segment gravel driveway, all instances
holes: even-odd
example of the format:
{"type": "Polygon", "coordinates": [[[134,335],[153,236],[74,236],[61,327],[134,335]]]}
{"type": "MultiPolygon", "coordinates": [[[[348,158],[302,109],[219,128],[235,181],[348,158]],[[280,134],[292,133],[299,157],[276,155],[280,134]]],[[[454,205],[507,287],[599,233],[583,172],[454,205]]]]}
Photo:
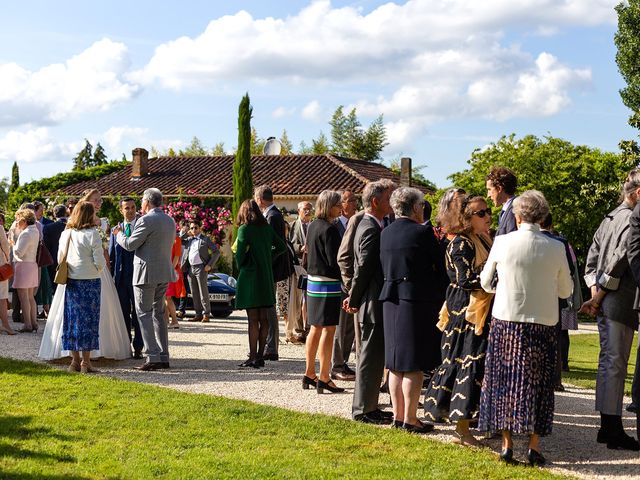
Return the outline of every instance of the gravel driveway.
{"type": "MultiPolygon", "coordinates": [[[[247,400],[309,413],[321,413],[350,418],[353,382],[338,382],[347,389],[345,394],[317,395],[315,390],[301,390],[301,378],[304,371],[304,347],[285,344],[280,345],[280,362],[268,362],[264,370],[241,369],[236,366],[246,358],[247,347],[246,330],[246,315],[238,311],[228,319],[212,321],[208,324],[181,322],[180,330],[170,330],[171,370],[152,372],[139,372],[131,368],[141,362],[137,360],[114,361],[104,360],[94,362],[104,374],[122,379],[153,384],[188,392],[209,394],[247,400]]],[[[632,452],[609,450],[595,441],[600,415],[594,411],[594,391],[570,386],[565,392],[557,394],[554,431],[550,437],[544,438],[542,443],[544,454],[551,463],[550,470],[596,479],[640,478],[640,454],[632,452]]],[[[39,361],[36,356],[41,338],[39,334],[0,335],[0,351],[2,356],[25,360],[39,361]]],[[[428,437],[449,442],[452,426],[438,425],[435,433],[428,437]]],[[[522,460],[526,451],[526,439],[516,437],[515,454],[522,460]]],[[[635,426],[635,417],[625,412],[623,420],[628,432],[635,426]]],[[[482,441],[490,448],[497,452],[501,446],[498,438],[482,441]]],[[[381,403],[389,405],[389,395],[381,395],[381,403]]]]}

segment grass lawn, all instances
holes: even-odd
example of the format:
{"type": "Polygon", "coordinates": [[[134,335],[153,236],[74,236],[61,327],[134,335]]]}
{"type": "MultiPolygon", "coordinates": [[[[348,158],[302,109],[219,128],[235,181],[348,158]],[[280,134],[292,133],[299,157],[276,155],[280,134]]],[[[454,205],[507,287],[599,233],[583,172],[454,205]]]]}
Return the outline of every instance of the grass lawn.
{"type": "MultiPolygon", "coordinates": [[[[595,389],[595,384],[598,361],[599,347],[599,336],[596,334],[586,334],[584,335],[572,335],[570,338],[571,343],[569,353],[569,362],[570,372],[563,372],[563,381],[575,385],[588,388],[595,389]]],[[[637,345],[637,335],[633,342],[627,375],[625,382],[625,394],[630,395],[636,359],[637,345]]]]}
{"type": "MultiPolygon", "coordinates": [[[[181,392],[103,377],[72,374],[37,364],[0,358],[0,466],[0,479],[130,479],[159,478],[163,479],[208,478],[415,478],[452,479],[469,478],[500,479],[559,478],[546,471],[522,466],[513,467],[500,464],[495,454],[445,444],[389,429],[383,429],[329,416],[304,414],[247,402],[181,392]]],[[[299,392],[283,392],[284,395],[295,395],[299,392]]]]}

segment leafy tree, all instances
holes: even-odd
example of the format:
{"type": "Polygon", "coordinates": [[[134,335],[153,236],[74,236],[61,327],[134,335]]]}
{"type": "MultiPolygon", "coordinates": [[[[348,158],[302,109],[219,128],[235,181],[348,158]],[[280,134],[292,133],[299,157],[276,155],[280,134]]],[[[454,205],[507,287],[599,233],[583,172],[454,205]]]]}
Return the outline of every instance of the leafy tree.
{"type": "Polygon", "coordinates": [[[91,158],[88,166],[97,166],[102,165],[108,163],[108,158],[104,151],[104,149],[99,142],[96,147],[93,153],[93,157],[91,158]]]}
{"type": "Polygon", "coordinates": [[[363,129],[357,115],[355,107],[345,116],[342,105],[336,109],[329,123],[331,127],[331,152],[338,155],[370,161],[380,160],[382,151],[387,144],[386,139],[386,128],[385,128],[382,115],[376,118],[367,129],[363,129]]]}
{"type": "MultiPolygon", "coordinates": [[[[178,151],[178,156],[197,157],[205,156],[209,155],[209,153],[206,147],[205,147],[197,136],[194,136],[188,146],[183,150],[178,151]]],[[[170,154],[166,156],[171,156],[170,154]]]]}
{"type": "Polygon", "coordinates": [[[282,146],[281,154],[286,155],[293,154],[293,145],[291,141],[288,136],[286,129],[284,129],[281,135],[279,140],[282,146]]]}
{"type": "Polygon", "coordinates": [[[0,181],[0,207],[3,211],[6,209],[8,198],[10,185],[9,181],[7,177],[3,177],[0,181]]]}
{"type": "Polygon", "coordinates": [[[12,193],[19,188],[20,184],[19,173],[19,169],[18,165],[16,161],[14,161],[14,163],[12,167],[11,178],[11,182],[8,191],[10,195],[12,193]]]}
{"type": "MultiPolygon", "coordinates": [[[[420,185],[428,188],[435,192],[437,190],[437,186],[431,181],[426,178],[421,172],[427,166],[425,165],[418,166],[412,167],[411,176],[412,184],[416,185],[420,185]]],[[[401,158],[402,157],[398,156],[391,161],[389,167],[390,170],[397,175],[401,176],[401,158]]]]}
{"type": "Polygon", "coordinates": [[[621,185],[629,170],[635,166],[637,159],[633,154],[620,154],[605,152],[585,146],[574,145],[567,141],[549,136],[542,140],[531,134],[517,140],[513,134],[504,138],[484,149],[476,149],[468,161],[470,168],[461,172],[455,173],[448,177],[456,187],[460,187],[473,194],[486,195],[486,176],[492,166],[504,166],[513,170],[518,178],[519,191],[534,189],[541,190],[549,202],[554,219],[554,227],[570,241],[579,257],[584,258],[591,243],[593,235],[605,214],[614,208],[618,202],[621,185]]]}
{"type": "Polygon", "coordinates": [[[628,86],[619,91],[623,103],[633,112],[629,118],[629,125],[640,130],[640,4],[640,0],[627,0],[618,4],[615,8],[618,15],[618,30],[614,38],[617,49],[616,60],[619,70],[628,86]]]}
{"type": "Polygon", "coordinates": [[[218,142],[213,148],[211,154],[215,156],[221,156],[225,155],[224,142],[218,142]]]}
{"type": "MultiPolygon", "coordinates": [[[[252,108],[250,104],[250,100],[248,92],[242,99],[239,105],[238,118],[238,146],[233,167],[233,187],[232,218],[235,220],[240,207],[243,201],[252,198],[253,192],[253,187],[251,167],[251,160],[252,132],[255,131],[251,127],[252,108]]],[[[236,238],[237,230],[237,226],[234,227],[233,238],[236,238]]]]}
{"type": "Polygon", "coordinates": [[[251,127],[250,144],[250,151],[251,155],[262,155],[264,147],[266,140],[259,137],[257,131],[255,127],[251,127]]]}
{"type": "Polygon", "coordinates": [[[311,153],[320,155],[325,154],[330,152],[330,146],[327,138],[324,132],[320,132],[318,138],[312,140],[311,153]]]}
{"type": "Polygon", "coordinates": [[[74,171],[80,171],[85,169],[91,166],[93,146],[91,144],[86,138],[85,140],[85,145],[81,151],[74,157],[73,162],[74,163],[73,168],[74,171]]]}

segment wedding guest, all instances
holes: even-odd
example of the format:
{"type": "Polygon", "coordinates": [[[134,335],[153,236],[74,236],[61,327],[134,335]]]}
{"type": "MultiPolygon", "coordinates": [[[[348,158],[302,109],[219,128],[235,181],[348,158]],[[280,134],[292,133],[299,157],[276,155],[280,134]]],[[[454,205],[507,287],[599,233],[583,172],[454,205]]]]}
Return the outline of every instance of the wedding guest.
{"type": "Polygon", "coordinates": [[[237,219],[238,231],[235,246],[235,256],[239,271],[236,288],[235,308],[247,310],[248,323],[249,359],[238,366],[258,368],[264,367],[264,355],[269,325],[269,312],[275,303],[275,298],[272,265],[274,259],[281,255],[285,254],[286,247],[284,243],[267,222],[255,201],[246,199],[239,208],[237,219]]]}
{"type": "Polygon", "coordinates": [[[176,281],[169,283],[165,296],[166,309],[165,310],[165,316],[168,322],[168,328],[173,329],[178,329],[179,327],[178,318],[174,301],[174,297],[181,299],[186,297],[186,290],[184,286],[184,280],[180,263],[182,256],[182,242],[180,236],[176,234],[176,239],[173,246],[171,254],[172,264],[176,271],[177,279],[176,281]]]}
{"type": "MultiPolygon", "coordinates": [[[[8,312],[9,280],[0,281],[0,320],[2,323],[2,327],[0,327],[0,333],[5,333],[9,335],[15,335],[14,331],[10,326],[8,320],[8,312]]],[[[6,233],[3,226],[0,226],[0,266],[10,264],[10,252],[11,248],[8,241],[6,233]]],[[[2,220],[2,225],[4,222],[4,215],[0,213],[0,216],[2,220]]]]}
{"type": "MultiPolygon", "coordinates": [[[[37,315],[37,318],[47,318],[52,300],[54,291],[53,282],[49,274],[49,266],[44,266],[39,268],[39,284],[35,296],[36,305],[42,305],[42,312],[37,315]]],[[[34,201],[33,205],[35,209],[34,212],[36,216],[36,224],[44,242],[44,231],[46,226],[55,223],[44,216],[44,204],[39,201],[34,201]]],[[[45,241],[44,246],[49,253],[52,259],[56,256],[57,251],[49,250],[45,241]]]]}
{"type": "Polygon", "coordinates": [[[59,239],[66,226],[68,215],[68,211],[65,205],[56,205],[53,210],[56,220],[53,222],[48,224],[43,227],[43,240],[47,248],[52,255],[54,263],[47,268],[49,276],[52,282],[54,291],[55,291],[56,285],[53,281],[55,277],[56,269],[58,264],[57,259],[57,254],[59,247],[59,239]]]}
{"type": "MultiPolygon", "coordinates": [[[[188,252],[182,244],[182,255],[180,263],[183,281],[183,286],[186,293],[184,297],[180,297],[176,314],[178,318],[182,319],[186,317],[186,311],[187,297],[190,292],[189,288],[188,279],[189,266],[188,259],[188,252]]],[[[179,222],[179,236],[182,237],[189,233],[189,223],[186,219],[179,222]]]]}
{"type": "MultiPolygon", "coordinates": [[[[99,349],[99,331],[101,286],[100,273],[106,266],[100,235],[95,228],[95,212],[93,204],[87,201],[79,201],[68,221],[66,230],[61,234],[60,243],[69,245],[67,256],[68,278],[65,288],[63,329],[62,334],[62,349],[71,351],[72,360],[68,371],[86,373],[98,372],[92,367],[90,358],[91,350],[99,349]]],[[[62,260],[64,252],[58,251],[58,261],[62,260]]]]}
{"type": "Polygon", "coordinates": [[[548,203],[541,192],[529,189],[513,201],[513,210],[518,230],[510,234],[497,237],[481,275],[481,283],[485,291],[496,293],[492,316],[481,397],[479,427],[480,431],[502,432],[502,461],[513,462],[512,433],[529,434],[527,458],[530,465],[543,465],[546,459],[540,452],[539,437],[550,434],[553,422],[554,400],[553,376],[556,362],[557,334],[555,327],[559,319],[558,298],[565,299],[571,295],[573,286],[564,246],[560,242],[541,233],[539,225],[549,212],[548,203]],[[500,279],[495,287],[493,280],[497,271],[500,279]]]}
{"type": "MultiPolygon", "coordinates": [[[[313,212],[313,208],[311,203],[307,201],[298,202],[298,218],[292,223],[289,234],[289,238],[298,262],[298,266],[294,266],[295,280],[296,286],[301,276],[306,275],[306,240],[308,227],[312,219],[313,212]]],[[[304,344],[308,331],[306,300],[305,290],[296,288],[294,293],[290,299],[290,311],[288,315],[289,326],[286,327],[287,342],[295,344],[304,344]]]]}
{"type": "Polygon", "coordinates": [[[391,194],[390,201],[396,220],[381,232],[380,256],[384,278],[380,299],[383,305],[385,356],[385,365],[389,370],[389,388],[394,414],[394,427],[418,433],[425,433],[433,429],[432,425],[424,424],[417,419],[417,408],[423,380],[423,372],[431,371],[440,363],[439,346],[440,335],[436,328],[437,315],[442,302],[437,286],[445,270],[438,243],[432,228],[424,225],[423,193],[414,188],[400,187],[391,194]],[[434,351],[438,352],[437,356],[432,355],[434,351]]]}
{"type": "Polygon", "coordinates": [[[37,250],[40,238],[39,232],[36,226],[36,219],[34,211],[28,208],[21,208],[16,212],[15,217],[17,239],[13,247],[14,269],[13,287],[18,292],[24,325],[20,332],[37,332],[38,326],[36,317],[37,313],[37,308],[34,295],[38,284],[38,267],[36,262],[37,250]]]}
{"type": "Polygon", "coordinates": [[[492,242],[488,232],[491,222],[491,211],[482,197],[467,196],[462,197],[456,203],[460,208],[451,208],[442,221],[446,232],[454,235],[447,247],[446,258],[446,267],[450,282],[446,294],[446,300],[440,314],[439,328],[443,331],[441,343],[442,363],[436,370],[426,391],[424,403],[425,415],[431,420],[437,422],[448,420],[456,425],[454,434],[456,442],[465,445],[478,446],[480,442],[469,432],[470,421],[478,417],[480,398],[480,386],[483,378],[488,329],[485,324],[489,312],[491,297],[483,291],[480,282],[480,273],[488,257],[492,242]]]}
{"type": "Polygon", "coordinates": [[[339,324],[341,291],[340,271],[337,262],[337,254],[340,243],[339,233],[333,222],[341,213],[341,198],[338,192],[327,190],[320,193],[316,202],[316,218],[309,226],[307,234],[308,276],[307,293],[308,320],[310,325],[310,331],[306,341],[306,369],[302,381],[303,390],[314,386],[319,394],[327,390],[332,393],[344,392],[343,388],[337,387],[330,377],[331,357],[336,326],[339,324]],[[320,367],[319,377],[316,374],[316,357],[319,357],[320,367]]]}
{"type": "Polygon", "coordinates": [[[491,199],[495,206],[501,206],[502,208],[499,215],[498,228],[496,232],[496,236],[506,234],[516,230],[516,224],[514,215],[512,205],[517,187],[517,178],[514,173],[510,169],[503,167],[493,167],[486,178],[487,196],[491,199]]]}

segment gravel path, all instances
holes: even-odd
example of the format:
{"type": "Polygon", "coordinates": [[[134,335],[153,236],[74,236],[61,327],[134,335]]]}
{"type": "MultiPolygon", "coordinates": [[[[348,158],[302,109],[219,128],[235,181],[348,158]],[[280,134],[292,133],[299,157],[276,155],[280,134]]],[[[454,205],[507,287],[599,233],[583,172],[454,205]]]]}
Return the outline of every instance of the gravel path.
{"type": "MultiPolygon", "coordinates": [[[[300,386],[304,365],[304,347],[285,344],[280,345],[280,362],[268,362],[263,370],[244,370],[237,367],[247,356],[246,316],[238,310],[232,317],[207,324],[181,323],[180,330],[170,330],[171,370],[155,372],[139,372],[131,368],[141,362],[137,360],[114,361],[104,360],[94,362],[104,374],[123,379],[153,384],[188,392],[209,394],[247,400],[309,413],[321,413],[350,418],[353,382],[340,382],[347,390],[346,394],[330,395],[317,395],[314,390],[303,391],[300,386]]],[[[576,475],[582,478],[600,479],[640,478],[640,455],[630,452],[609,450],[595,441],[600,416],[594,410],[594,391],[570,386],[565,392],[557,394],[554,433],[542,441],[543,452],[552,464],[550,470],[576,475]]],[[[39,334],[0,335],[0,355],[18,359],[39,361],[36,356],[41,338],[39,334]]],[[[437,425],[436,433],[428,436],[449,443],[451,427],[447,425],[437,425]]],[[[515,456],[523,460],[526,449],[526,439],[516,437],[515,456]]],[[[629,432],[635,425],[635,417],[625,412],[624,421],[625,427],[629,432]]],[[[491,449],[499,452],[499,438],[482,441],[491,449]]],[[[389,404],[389,396],[381,394],[381,404],[389,404]]]]}

